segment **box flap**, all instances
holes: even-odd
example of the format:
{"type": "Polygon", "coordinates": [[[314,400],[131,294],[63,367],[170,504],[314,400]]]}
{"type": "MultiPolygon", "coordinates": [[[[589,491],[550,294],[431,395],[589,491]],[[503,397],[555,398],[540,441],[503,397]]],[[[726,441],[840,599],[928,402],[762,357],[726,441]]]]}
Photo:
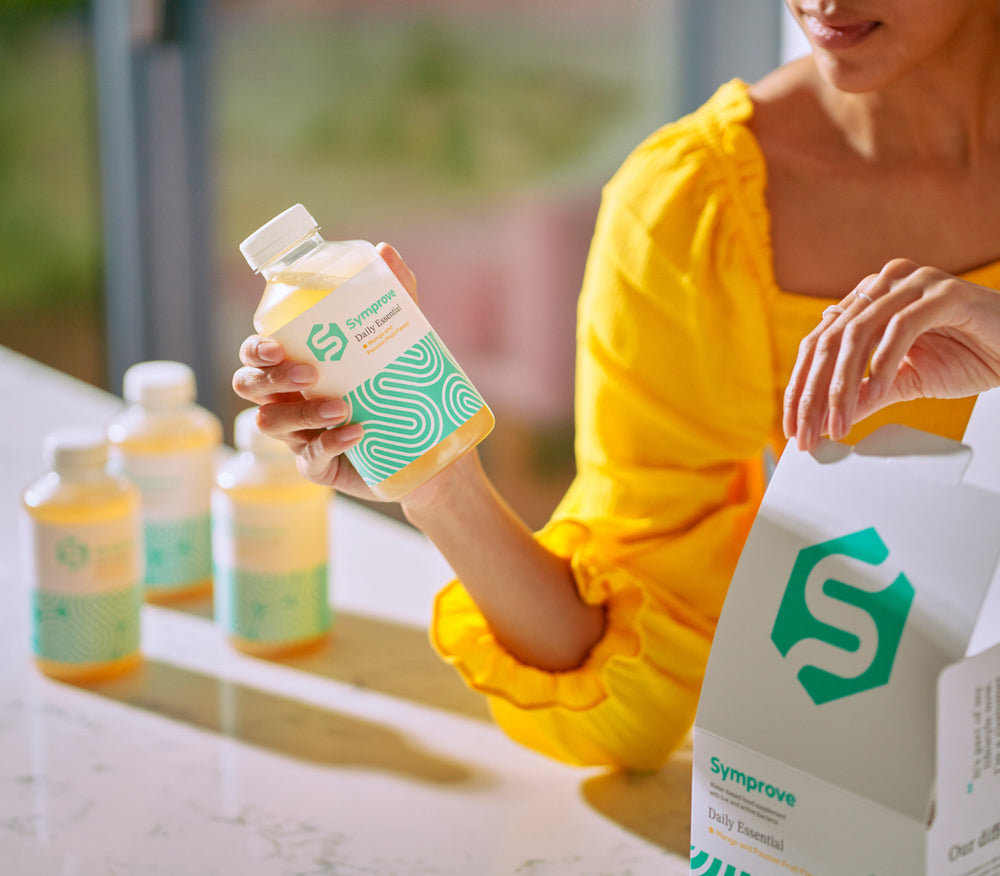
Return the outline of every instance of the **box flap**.
{"type": "MultiPolygon", "coordinates": [[[[937,817],[948,820],[975,812],[977,808],[988,802],[996,809],[1000,802],[1000,647],[996,646],[978,655],[958,662],[942,671],[938,682],[937,739],[937,817]]],[[[996,820],[1000,820],[1000,810],[996,810],[996,820]]]]}
{"type": "MultiPolygon", "coordinates": [[[[972,458],[965,475],[965,482],[984,489],[1000,492],[1000,388],[979,395],[962,442],[972,449],[972,458]]],[[[995,574],[982,608],[968,650],[968,654],[975,654],[1000,642],[1000,570],[995,574]]]]}
{"type": "Polygon", "coordinates": [[[994,647],[978,656],[960,661],[942,672],[938,681],[936,811],[928,845],[929,872],[932,876],[982,873],[987,862],[1000,869],[1000,691],[1000,647],[994,647]]]}
{"type": "Polygon", "coordinates": [[[1000,493],[1000,388],[982,394],[978,397],[963,438],[963,443],[971,448],[973,455],[965,477],[967,483],[1000,493]]]}

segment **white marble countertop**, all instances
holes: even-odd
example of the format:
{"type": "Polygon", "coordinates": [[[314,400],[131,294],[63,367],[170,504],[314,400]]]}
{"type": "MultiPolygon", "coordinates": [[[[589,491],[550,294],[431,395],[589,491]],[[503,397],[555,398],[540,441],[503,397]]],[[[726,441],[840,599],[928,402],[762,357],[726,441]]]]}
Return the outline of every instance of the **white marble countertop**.
{"type": "Polygon", "coordinates": [[[21,579],[17,526],[19,491],[42,470],[41,437],[53,427],[78,423],[104,425],[121,404],[118,399],[0,348],[0,368],[6,408],[0,442],[2,465],[0,608],[0,873],[8,876],[138,876],[427,874],[553,876],[687,875],[689,866],[689,751],[656,774],[633,776],[563,766],[512,743],[492,725],[483,703],[431,651],[425,631],[434,592],[448,578],[448,566],[418,533],[362,506],[338,498],[332,514],[334,635],[326,649],[284,664],[245,657],[229,648],[213,624],[208,600],[174,608],[144,607],[142,632],[145,663],[141,669],[115,681],[83,689],[49,680],[36,671],[30,659],[26,587],[21,579]]]}

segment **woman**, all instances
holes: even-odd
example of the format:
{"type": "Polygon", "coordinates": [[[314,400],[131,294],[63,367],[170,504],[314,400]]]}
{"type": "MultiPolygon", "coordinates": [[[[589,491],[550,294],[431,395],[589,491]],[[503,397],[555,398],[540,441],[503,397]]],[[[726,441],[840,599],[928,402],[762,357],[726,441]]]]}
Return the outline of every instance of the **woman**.
{"type": "MultiPolygon", "coordinates": [[[[838,399],[827,411],[829,375],[844,375],[834,392],[854,391],[864,337],[848,327],[867,294],[843,295],[870,274],[873,301],[905,270],[898,256],[933,266],[982,296],[1000,287],[1000,22],[998,0],[788,1],[813,51],[750,86],[731,81],[695,114],[664,127],[640,145],[606,186],[581,293],[578,330],[577,477],[544,531],[533,536],[498,496],[472,453],[400,502],[406,517],[436,544],[459,577],[438,596],[431,634],[436,647],[489,702],[500,725],[518,741],[571,763],[655,769],[684,738],[693,719],[703,670],[725,591],[762,494],[764,455],[783,446],[782,398],[802,337],[809,336],[787,400],[784,426],[808,447],[826,427],[838,438],[875,395],[870,382],[860,408],[838,399]],[[839,346],[813,327],[838,330],[839,346]]],[[[345,426],[346,405],[337,399],[304,401],[298,391],[316,379],[312,367],[287,361],[275,342],[251,336],[244,344],[233,386],[242,397],[261,405],[260,426],[291,444],[307,476],[353,495],[368,495],[341,452],[360,437],[360,426],[345,426]]],[[[960,438],[973,400],[917,401],[886,409],[846,436],[852,441],[889,419],[960,438]]],[[[415,280],[395,251],[383,245],[382,254],[412,294],[415,280]]],[[[929,271],[905,268],[922,296],[929,271]]],[[[901,342],[887,344],[890,367],[901,342]]]]}

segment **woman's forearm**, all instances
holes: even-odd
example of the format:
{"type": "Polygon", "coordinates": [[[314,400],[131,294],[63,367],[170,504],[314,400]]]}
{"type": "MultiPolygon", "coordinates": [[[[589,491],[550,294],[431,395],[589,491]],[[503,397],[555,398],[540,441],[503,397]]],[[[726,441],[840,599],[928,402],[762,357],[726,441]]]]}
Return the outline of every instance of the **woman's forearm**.
{"type": "Polygon", "coordinates": [[[568,562],[545,549],[495,490],[482,469],[477,453],[471,452],[401,503],[408,520],[425,534],[441,552],[483,614],[499,642],[521,662],[549,671],[568,670],[580,665],[604,631],[605,615],[603,607],[584,604],[578,593],[568,562]]]}

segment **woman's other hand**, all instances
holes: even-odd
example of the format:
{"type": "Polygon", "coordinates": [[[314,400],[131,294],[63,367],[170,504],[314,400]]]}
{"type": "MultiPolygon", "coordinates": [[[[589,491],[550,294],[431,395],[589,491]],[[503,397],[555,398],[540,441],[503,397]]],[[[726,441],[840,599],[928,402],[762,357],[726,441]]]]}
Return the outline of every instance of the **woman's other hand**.
{"type": "Polygon", "coordinates": [[[812,449],[824,432],[837,441],[845,436],[853,423],[890,404],[922,397],[955,398],[970,396],[1000,385],[1000,292],[962,280],[936,269],[900,259],[888,263],[879,273],[868,276],[837,305],[827,308],[819,325],[801,342],[796,363],[784,395],[784,430],[787,437],[796,437],[799,449],[812,449]]]}

